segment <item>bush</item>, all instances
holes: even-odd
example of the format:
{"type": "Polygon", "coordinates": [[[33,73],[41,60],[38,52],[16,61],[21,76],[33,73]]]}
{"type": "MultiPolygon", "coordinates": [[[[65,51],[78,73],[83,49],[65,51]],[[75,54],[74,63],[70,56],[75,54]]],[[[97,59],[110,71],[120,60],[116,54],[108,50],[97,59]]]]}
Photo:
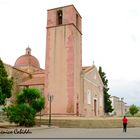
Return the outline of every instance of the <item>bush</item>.
{"type": "Polygon", "coordinates": [[[21,126],[33,126],[35,123],[35,119],[36,113],[40,111],[44,108],[45,102],[44,98],[41,94],[40,90],[33,88],[26,88],[24,89],[17,95],[16,102],[15,104],[8,107],[4,109],[7,114],[7,116],[9,120],[11,123],[13,122],[20,125],[21,126]]]}
{"type": "Polygon", "coordinates": [[[137,106],[133,104],[133,105],[130,106],[129,109],[130,114],[133,116],[138,113],[139,110],[137,106]]]}
{"type": "Polygon", "coordinates": [[[20,125],[21,126],[33,126],[35,123],[34,119],[35,115],[36,114],[34,109],[27,104],[18,104],[20,105],[12,106],[8,107],[7,110],[7,115],[9,119],[9,121],[12,123],[13,122],[20,125]]]}

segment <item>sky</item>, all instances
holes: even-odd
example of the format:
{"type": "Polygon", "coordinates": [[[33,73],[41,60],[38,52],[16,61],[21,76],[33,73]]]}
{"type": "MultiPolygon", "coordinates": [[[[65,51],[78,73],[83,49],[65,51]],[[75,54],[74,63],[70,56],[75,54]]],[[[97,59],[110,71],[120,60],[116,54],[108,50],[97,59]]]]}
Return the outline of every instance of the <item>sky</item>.
{"type": "Polygon", "coordinates": [[[42,68],[46,67],[45,66],[46,35],[47,10],[50,9],[62,6],[73,4],[76,8],[82,17],[82,66],[90,66],[94,63],[97,67],[102,66],[103,71],[106,73],[107,78],[109,81],[109,93],[113,96],[124,97],[124,101],[129,105],[134,104],[140,106],[140,91],[139,87],[140,85],[140,65],[139,63],[140,57],[140,0],[0,0],[0,56],[4,63],[9,64],[13,66],[17,58],[25,53],[25,49],[29,46],[32,50],[32,54],[38,59],[42,68]]]}

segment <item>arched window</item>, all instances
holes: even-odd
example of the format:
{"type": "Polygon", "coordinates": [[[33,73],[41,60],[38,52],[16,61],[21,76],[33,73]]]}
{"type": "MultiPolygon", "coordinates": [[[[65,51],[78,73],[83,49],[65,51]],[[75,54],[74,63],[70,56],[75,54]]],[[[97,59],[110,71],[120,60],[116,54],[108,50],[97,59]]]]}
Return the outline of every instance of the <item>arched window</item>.
{"type": "Polygon", "coordinates": [[[58,10],[60,11],[57,11],[57,24],[60,25],[62,24],[63,15],[62,10],[58,10]]]}

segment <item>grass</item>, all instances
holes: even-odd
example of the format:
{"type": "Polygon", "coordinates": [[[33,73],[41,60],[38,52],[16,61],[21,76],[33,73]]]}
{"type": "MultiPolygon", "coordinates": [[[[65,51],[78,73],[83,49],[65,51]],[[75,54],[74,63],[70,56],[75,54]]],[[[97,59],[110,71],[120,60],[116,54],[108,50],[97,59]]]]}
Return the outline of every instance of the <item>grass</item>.
{"type": "MultiPolygon", "coordinates": [[[[115,117],[98,118],[93,118],[77,117],[52,117],[52,123],[55,127],[56,126],[63,128],[118,128],[122,127],[122,118],[118,117],[115,118],[115,117]]],[[[128,117],[128,127],[140,127],[140,118],[138,117],[128,117]]],[[[48,118],[42,118],[41,120],[41,124],[46,125],[48,125],[48,118]]],[[[39,123],[39,119],[37,119],[36,122],[39,123]]]]}

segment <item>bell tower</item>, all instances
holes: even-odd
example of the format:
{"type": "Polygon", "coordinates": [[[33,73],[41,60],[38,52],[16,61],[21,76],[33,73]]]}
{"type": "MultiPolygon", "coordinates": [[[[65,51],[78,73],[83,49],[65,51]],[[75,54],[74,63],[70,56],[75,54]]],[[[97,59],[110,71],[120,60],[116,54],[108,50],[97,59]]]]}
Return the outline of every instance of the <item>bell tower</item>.
{"type": "Polygon", "coordinates": [[[46,63],[45,68],[46,72],[45,83],[45,92],[46,102],[48,102],[47,96],[49,95],[53,95],[52,108],[52,114],[56,114],[60,115],[67,114],[75,114],[80,111],[76,109],[79,108],[80,86],[80,75],[82,67],[82,40],[81,21],[81,17],[80,15],[73,5],[67,5],[69,6],[60,7],[48,10],[47,13],[47,17],[46,38],[46,63]]]}

